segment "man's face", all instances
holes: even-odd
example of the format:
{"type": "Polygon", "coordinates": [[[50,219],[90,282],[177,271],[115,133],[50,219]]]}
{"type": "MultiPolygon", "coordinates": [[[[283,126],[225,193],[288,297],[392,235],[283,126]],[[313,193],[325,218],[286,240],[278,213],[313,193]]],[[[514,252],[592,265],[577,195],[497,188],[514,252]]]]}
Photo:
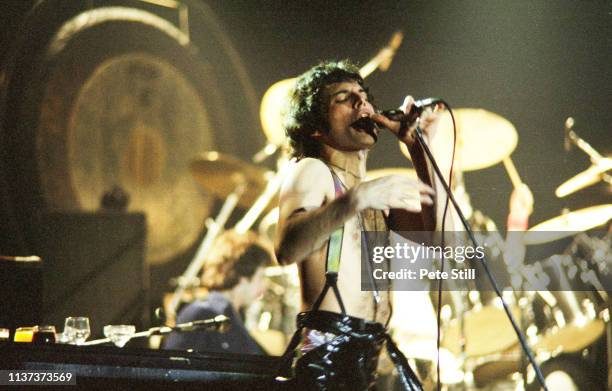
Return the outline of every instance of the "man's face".
{"type": "Polygon", "coordinates": [[[265,267],[259,267],[253,276],[249,279],[242,277],[243,281],[243,284],[241,288],[241,293],[243,305],[247,306],[251,304],[257,300],[261,299],[266,289],[265,267]]]}
{"type": "Polygon", "coordinates": [[[346,82],[334,83],[327,86],[324,93],[324,99],[327,103],[327,121],[329,128],[329,132],[321,132],[321,141],[331,146],[336,149],[344,151],[357,151],[370,148],[376,143],[379,129],[361,125],[358,121],[362,118],[371,116],[374,112],[374,108],[368,100],[367,93],[360,84],[355,81],[348,81],[346,82]]]}

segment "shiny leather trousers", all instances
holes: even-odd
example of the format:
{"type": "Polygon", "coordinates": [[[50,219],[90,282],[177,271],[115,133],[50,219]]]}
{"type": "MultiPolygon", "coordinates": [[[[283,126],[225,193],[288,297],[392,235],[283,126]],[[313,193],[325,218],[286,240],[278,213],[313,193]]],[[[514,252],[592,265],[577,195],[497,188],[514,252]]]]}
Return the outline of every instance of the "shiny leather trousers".
{"type": "Polygon", "coordinates": [[[390,337],[382,324],[368,321],[358,318],[325,311],[312,311],[298,314],[298,329],[291,342],[283,359],[287,373],[301,336],[301,330],[306,328],[336,335],[333,339],[307,352],[294,360],[293,369],[294,378],[292,382],[299,390],[324,390],[328,391],[345,390],[357,391],[364,390],[375,390],[376,370],[381,349],[386,344],[389,355],[397,368],[400,380],[406,391],[422,390],[420,383],[404,357],[390,337]]]}

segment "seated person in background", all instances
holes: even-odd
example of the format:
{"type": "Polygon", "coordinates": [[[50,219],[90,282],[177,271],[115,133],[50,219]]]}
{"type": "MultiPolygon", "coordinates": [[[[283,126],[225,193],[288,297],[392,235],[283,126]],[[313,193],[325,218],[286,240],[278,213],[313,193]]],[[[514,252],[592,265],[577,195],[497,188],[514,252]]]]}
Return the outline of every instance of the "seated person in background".
{"type": "Polygon", "coordinates": [[[196,300],[179,311],[176,324],[212,318],[218,315],[226,315],[230,320],[230,327],[225,333],[204,330],[179,333],[173,331],[167,338],[163,346],[166,349],[192,349],[197,351],[254,354],[266,354],[249,335],[240,316],[239,311],[248,306],[263,295],[265,286],[264,268],[272,263],[271,251],[260,241],[254,232],[239,234],[234,231],[226,231],[216,241],[205,264],[201,280],[202,286],[209,291],[205,300],[196,300]]]}

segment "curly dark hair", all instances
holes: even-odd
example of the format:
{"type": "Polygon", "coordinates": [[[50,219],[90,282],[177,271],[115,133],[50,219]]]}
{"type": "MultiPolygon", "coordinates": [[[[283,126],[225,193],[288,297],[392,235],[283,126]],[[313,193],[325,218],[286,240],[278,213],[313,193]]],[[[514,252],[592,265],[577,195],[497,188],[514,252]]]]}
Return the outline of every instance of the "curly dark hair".
{"type": "Polygon", "coordinates": [[[202,286],[210,290],[217,290],[221,291],[231,289],[239,283],[242,276],[251,279],[258,269],[273,264],[273,257],[271,248],[258,237],[256,233],[249,231],[243,234],[239,233],[234,230],[228,230],[221,235],[216,239],[215,244],[207,258],[201,278],[202,286]]]}
{"type": "Polygon", "coordinates": [[[287,114],[285,125],[286,134],[289,139],[292,157],[300,159],[306,157],[315,157],[319,156],[320,143],[311,136],[316,130],[328,131],[328,124],[326,120],[327,110],[327,103],[324,99],[325,86],[335,83],[353,81],[361,85],[367,93],[370,101],[372,101],[372,96],[364,85],[364,81],[359,73],[359,69],[348,60],[334,61],[328,60],[320,63],[310,69],[299,77],[292,92],[290,104],[287,114]]]}

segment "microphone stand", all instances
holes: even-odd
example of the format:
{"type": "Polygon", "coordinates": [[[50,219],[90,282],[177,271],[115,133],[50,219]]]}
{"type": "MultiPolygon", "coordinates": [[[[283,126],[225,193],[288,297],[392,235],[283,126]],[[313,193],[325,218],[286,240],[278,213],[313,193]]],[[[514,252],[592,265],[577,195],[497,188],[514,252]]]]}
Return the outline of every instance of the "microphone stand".
{"type": "MultiPolygon", "coordinates": [[[[522,348],[534,369],[537,379],[545,391],[548,391],[543,374],[540,367],[536,362],[533,354],[527,344],[525,337],[516,322],[512,314],[499,289],[497,282],[489,268],[488,260],[483,253],[482,263],[493,288],[500,299],[506,314],[518,338],[522,348]]],[[[470,240],[476,248],[478,245],[475,236],[467,220],[463,214],[456,200],[439,167],[436,162],[434,157],[423,137],[422,129],[417,124],[416,131],[416,136],[419,143],[422,147],[432,165],[435,173],[442,184],[446,193],[451,201],[466,231],[470,240]]]]}

